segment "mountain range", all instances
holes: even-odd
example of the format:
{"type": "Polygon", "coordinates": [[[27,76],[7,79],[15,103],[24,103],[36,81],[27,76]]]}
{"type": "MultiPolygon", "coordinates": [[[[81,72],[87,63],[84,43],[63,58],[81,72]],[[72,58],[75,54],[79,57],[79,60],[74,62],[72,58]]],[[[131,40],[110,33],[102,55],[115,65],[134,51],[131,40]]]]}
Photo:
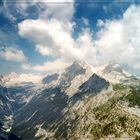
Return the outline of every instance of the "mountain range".
{"type": "Polygon", "coordinates": [[[120,138],[132,139],[140,140],[140,79],[122,69],[120,65],[113,61],[102,66],[94,67],[85,62],[75,61],[72,64],[59,72],[55,72],[51,74],[43,75],[24,74],[20,75],[13,73],[7,76],[1,76],[0,79],[0,139],[7,140],[21,139],[22,140],[51,140],[55,139],[66,140],[98,140],[120,138]]]}

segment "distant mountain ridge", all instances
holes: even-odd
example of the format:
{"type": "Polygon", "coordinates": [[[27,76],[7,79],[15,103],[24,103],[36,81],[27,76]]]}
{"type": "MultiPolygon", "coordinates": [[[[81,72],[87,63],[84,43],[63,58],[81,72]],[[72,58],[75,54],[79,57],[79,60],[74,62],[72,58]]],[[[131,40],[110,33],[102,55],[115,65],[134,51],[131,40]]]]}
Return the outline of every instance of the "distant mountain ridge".
{"type": "Polygon", "coordinates": [[[86,62],[74,61],[72,64],[63,71],[58,73],[57,72],[50,74],[45,77],[43,75],[35,74],[17,74],[14,72],[13,72],[6,76],[0,76],[4,78],[0,78],[2,80],[3,80],[6,86],[18,85],[18,84],[27,82],[36,83],[34,84],[41,82],[42,79],[43,84],[47,83],[46,84],[58,79],[60,75],[61,75],[61,80],[63,76],[63,79],[61,82],[62,83],[65,81],[64,78],[69,78],[69,81],[71,81],[74,79],[75,75],[80,75],[85,73],[87,69],[90,70],[89,74],[93,73],[97,73],[95,74],[100,75],[106,79],[110,82],[111,82],[115,83],[120,82],[121,79],[126,79],[124,78],[129,77],[133,75],[129,73],[122,69],[120,65],[114,61],[112,61],[107,64],[106,64],[99,66],[94,67],[86,62]],[[118,79],[113,81],[113,78],[118,79]],[[63,75],[60,74],[63,73],[63,75]],[[45,80],[46,78],[46,81],[45,80]]]}
{"type": "MultiPolygon", "coordinates": [[[[139,91],[139,79],[123,70],[120,65],[115,62],[111,62],[105,65],[98,67],[94,67],[84,62],[74,61],[72,64],[60,72],[56,73],[48,74],[45,76],[37,77],[39,81],[33,83],[28,80],[26,81],[25,75],[20,76],[15,74],[9,76],[7,82],[5,77],[1,76],[0,80],[3,93],[1,91],[0,96],[4,96],[0,99],[0,103],[9,104],[8,107],[11,106],[11,112],[7,116],[7,118],[11,116],[12,123],[5,120],[6,116],[6,112],[1,111],[8,108],[1,104],[1,108],[0,112],[3,116],[1,122],[5,124],[9,122],[9,128],[6,128],[6,131],[10,129],[10,132],[19,136],[24,140],[61,139],[73,139],[78,138],[78,140],[85,139],[94,140],[106,137],[112,135],[115,137],[120,136],[127,134],[128,137],[136,138],[139,131],[137,131],[139,124],[140,126],[139,119],[140,121],[139,113],[140,109],[135,107],[139,105],[139,98],[140,100],[139,91]],[[135,125],[134,129],[130,127],[132,125],[130,120],[133,120],[135,125]],[[126,129],[123,123],[124,119],[128,126],[128,129],[126,129]],[[131,114],[129,110],[133,110],[133,111],[137,117],[134,117],[133,113],[131,114]],[[129,133],[134,130],[137,133],[129,133]],[[113,117],[115,118],[115,122],[113,121],[113,117]],[[10,79],[15,79],[16,83],[15,81],[10,79]]],[[[30,79],[36,78],[35,76],[29,75],[30,79]]]]}

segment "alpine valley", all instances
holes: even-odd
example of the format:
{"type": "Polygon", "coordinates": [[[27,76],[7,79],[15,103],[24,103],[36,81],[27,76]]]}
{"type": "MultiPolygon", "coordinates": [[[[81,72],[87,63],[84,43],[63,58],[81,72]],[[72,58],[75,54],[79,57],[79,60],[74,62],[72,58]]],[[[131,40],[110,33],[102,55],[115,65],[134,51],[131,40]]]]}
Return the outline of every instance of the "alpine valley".
{"type": "Polygon", "coordinates": [[[102,66],[94,67],[85,62],[75,61],[72,64],[59,72],[43,75],[38,75],[26,74],[18,75],[12,72],[9,76],[0,76],[0,140],[72,140],[112,140],[116,139],[123,140],[140,140],[140,82],[139,78],[123,70],[120,65],[115,62],[111,62],[102,66]]]}

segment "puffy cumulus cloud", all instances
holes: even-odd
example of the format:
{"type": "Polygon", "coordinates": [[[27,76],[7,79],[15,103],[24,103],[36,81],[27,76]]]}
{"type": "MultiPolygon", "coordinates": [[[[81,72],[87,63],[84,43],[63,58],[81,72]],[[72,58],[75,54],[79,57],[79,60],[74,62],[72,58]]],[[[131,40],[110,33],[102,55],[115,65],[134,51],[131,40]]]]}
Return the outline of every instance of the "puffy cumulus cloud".
{"type": "MultiPolygon", "coordinates": [[[[73,30],[72,26],[73,27],[74,23],[71,22],[74,12],[74,0],[51,0],[53,1],[45,0],[37,0],[31,1],[33,2],[26,0],[25,2],[24,0],[21,2],[25,4],[23,5],[21,4],[16,1],[15,5],[19,13],[24,13],[22,14],[26,16],[27,9],[32,6],[34,6],[37,10],[38,14],[38,18],[37,20],[33,20],[29,19],[30,20],[25,20],[22,22],[18,24],[19,32],[20,36],[24,37],[36,43],[35,50],[41,54],[42,55],[48,55],[52,57],[53,58],[57,58],[57,60],[52,62],[52,68],[55,68],[56,62],[58,62],[59,66],[58,66],[60,69],[62,64],[64,66],[66,62],[60,62],[60,59],[66,59],[67,62],[76,57],[77,57],[77,49],[73,49],[74,47],[74,41],[71,35],[73,30]]],[[[28,64],[24,64],[23,66],[22,64],[22,68],[26,69],[30,69],[28,64]]],[[[34,69],[40,71],[40,66],[35,66],[34,69]]],[[[46,62],[42,67],[43,72],[46,67],[46,62]]],[[[51,65],[49,61],[47,64],[51,65]]],[[[48,66],[47,69],[48,71],[48,66]]]]}
{"type": "Polygon", "coordinates": [[[22,51],[23,50],[19,50],[13,47],[2,47],[0,51],[0,57],[8,61],[23,62],[25,62],[27,59],[22,51]]]}
{"type": "Polygon", "coordinates": [[[44,46],[43,44],[48,45],[48,47],[56,47],[56,46],[60,47],[61,45],[65,46],[71,44],[73,40],[72,41],[71,35],[72,27],[73,25],[71,23],[65,24],[62,22],[55,19],[45,20],[37,19],[39,20],[25,20],[22,22],[18,24],[19,32],[20,35],[25,38],[30,39],[36,43],[41,44],[44,46]],[[65,44],[64,42],[65,40],[65,44]]]}
{"type": "Polygon", "coordinates": [[[121,18],[117,19],[103,21],[98,19],[97,25],[100,29],[96,34],[96,39],[93,39],[93,33],[87,28],[82,31],[75,40],[72,35],[73,29],[73,24],[70,22],[65,22],[52,18],[48,20],[44,20],[40,19],[36,20],[25,20],[18,24],[19,32],[20,36],[31,40],[37,44],[35,48],[40,54],[44,55],[48,55],[56,60],[47,62],[42,65],[38,65],[33,67],[34,70],[43,71],[49,71],[54,69],[61,68],[60,69],[70,62],[74,60],[83,60],[88,62],[94,65],[99,65],[107,62],[113,60],[115,60],[121,64],[138,70],[140,63],[140,48],[139,46],[140,42],[139,37],[140,39],[140,6],[132,5],[125,11],[121,18]]]}
{"type": "Polygon", "coordinates": [[[109,20],[105,22],[101,25],[103,26],[99,32],[97,34],[96,46],[99,48],[100,48],[99,51],[100,56],[98,59],[103,63],[111,60],[112,59],[117,61],[122,64],[128,65],[134,68],[137,68],[133,66],[135,66],[139,64],[140,60],[140,48],[139,46],[140,42],[139,37],[140,39],[140,24],[139,26],[140,18],[140,6],[131,5],[127,10],[126,10],[121,18],[117,20],[109,20]]]}
{"type": "MultiPolygon", "coordinates": [[[[92,34],[89,29],[87,29],[83,30],[83,32],[79,34],[78,38],[76,40],[72,37],[73,25],[72,23],[64,23],[55,19],[45,20],[37,19],[39,20],[25,20],[22,22],[18,24],[19,32],[20,36],[31,40],[36,43],[35,50],[39,52],[40,54],[44,55],[48,55],[51,57],[56,59],[56,61],[52,61],[53,65],[52,69],[57,67],[60,68],[60,66],[56,64],[57,60],[63,67],[66,62],[67,62],[68,63],[75,60],[87,60],[91,62],[92,58],[96,57],[96,50],[93,46],[92,34]],[[60,62],[60,60],[65,62],[60,62]],[[56,65],[55,67],[53,66],[56,65]]],[[[49,63],[44,63],[43,67],[39,66],[35,67],[34,69],[43,71],[48,68],[47,65],[49,63]]],[[[50,61],[49,64],[50,66],[50,61]]]]}
{"type": "Polygon", "coordinates": [[[43,20],[40,19],[36,20],[25,20],[22,22],[18,24],[19,30],[19,34],[23,37],[24,37],[33,41],[37,44],[36,47],[36,51],[37,51],[43,55],[50,55],[53,57],[58,57],[61,55],[65,55],[66,52],[69,52],[69,56],[67,53],[67,58],[71,59],[72,55],[76,55],[73,52],[74,42],[73,38],[71,36],[72,29],[72,25],[71,23],[65,24],[55,19],[47,20],[43,20]]]}
{"type": "MultiPolygon", "coordinates": [[[[78,45],[72,37],[72,23],[66,24],[55,19],[50,19],[52,20],[26,20],[21,23],[18,25],[19,29],[19,34],[23,37],[30,39],[36,43],[36,51],[37,51],[43,55],[50,55],[53,57],[62,57],[66,59],[67,60],[71,60],[78,59],[82,58],[83,52],[78,48],[83,48],[83,46],[79,47],[84,42],[85,44],[84,46],[90,45],[88,44],[85,43],[88,42],[92,40],[87,38],[90,38],[89,37],[89,36],[83,40],[79,38],[77,41],[79,44],[78,45]],[[88,39],[87,42],[86,39],[88,39]],[[82,42],[81,44],[79,43],[81,42],[82,42]]],[[[82,35],[83,37],[83,34],[79,35],[81,36],[82,35]]]]}
{"type": "Polygon", "coordinates": [[[97,62],[97,59],[96,59],[98,51],[98,49],[95,45],[93,38],[93,33],[88,29],[84,29],[79,35],[77,39],[75,41],[75,45],[78,50],[80,55],[79,56],[79,60],[86,61],[89,63],[94,64],[98,63],[97,62]]]}
{"type": "Polygon", "coordinates": [[[115,58],[115,60],[118,56],[118,51],[121,52],[124,50],[124,47],[121,46],[121,42],[123,42],[123,27],[121,23],[117,21],[107,21],[104,26],[98,33],[97,35],[96,46],[98,46],[100,54],[100,59],[103,59],[104,62],[103,63],[110,59],[115,58]]]}

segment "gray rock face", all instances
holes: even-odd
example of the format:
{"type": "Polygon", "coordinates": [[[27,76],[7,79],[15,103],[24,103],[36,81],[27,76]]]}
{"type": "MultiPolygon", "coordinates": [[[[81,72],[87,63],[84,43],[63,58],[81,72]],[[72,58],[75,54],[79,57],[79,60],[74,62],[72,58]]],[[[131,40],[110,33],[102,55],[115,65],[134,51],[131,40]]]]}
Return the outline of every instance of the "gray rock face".
{"type": "Polygon", "coordinates": [[[73,104],[84,97],[86,96],[84,95],[89,96],[94,96],[101,92],[103,90],[107,89],[109,86],[109,82],[108,82],[104,79],[95,74],[93,74],[88,80],[79,87],[80,92],[76,93],[72,98],[71,96],[71,100],[72,104],[73,104]]]}
{"type": "Polygon", "coordinates": [[[67,67],[65,73],[63,73],[60,81],[60,85],[67,86],[68,86],[75,77],[81,74],[85,74],[85,69],[76,61],[74,62],[73,63],[71,66],[67,67]]]}
{"type": "Polygon", "coordinates": [[[119,66],[116,62],[113,61],[109,63],[105,68],[103,72],[104,73],[109,73],[113,71],[115,71],[123,74],[123,71],[121,67],[120,68],[120,64],[119,66]]]}
{"type": "Polygon", "coordinates": [[[84,83],[84,84],[80,86],[80,90],[83,92],[96,93],[97,93],[103,90],[103,89],[107,89],[109,85],[109,82],[108,82],[104,79],[95,74],[93,74],[89,79],[89,80],[84,83]]]}

